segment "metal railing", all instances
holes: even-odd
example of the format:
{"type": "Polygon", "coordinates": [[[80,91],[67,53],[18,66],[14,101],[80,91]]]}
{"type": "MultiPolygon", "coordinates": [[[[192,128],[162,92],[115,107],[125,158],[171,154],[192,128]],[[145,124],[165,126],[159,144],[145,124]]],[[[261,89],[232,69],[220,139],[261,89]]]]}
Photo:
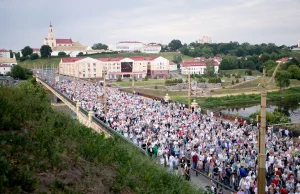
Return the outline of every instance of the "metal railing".
{"type": "Polygon", "coordinates": [[[217,188],[222,188],[223,190],[223,188],[230,191],[231,192],[235,192],[235,190],[231,188],[231,187],[224,184],[219,181],[216,180],[210,177],[205,173],[193,168],[191,168],[192,170],[196,172],[196,176],[198,176],[198,174],[199,174],[204,177],[210,180],[215,184],[217,188]]]}

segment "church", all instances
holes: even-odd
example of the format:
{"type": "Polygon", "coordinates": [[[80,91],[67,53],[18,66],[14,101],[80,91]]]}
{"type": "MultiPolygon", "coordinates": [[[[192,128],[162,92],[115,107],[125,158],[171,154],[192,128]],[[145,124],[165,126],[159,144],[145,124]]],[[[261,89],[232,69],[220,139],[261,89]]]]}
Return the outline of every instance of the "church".
{"type": "Polygon", "coordinates": [[[59,51],[60,52],[64,52],[72,57],[76,57],[81,51],[83,54],[87,54],[94,53],[94,51],[88,46],[84,46],[82,45],[78,42],[73,42],[73,40],[71,38],[67,39],[56,38],[52,24],[50,23],[48,34],[48,38],[45,38],[44,41],[44,45],[49,45],[52,49],[51,57],[52,56],[58,56],[59,51]]]}

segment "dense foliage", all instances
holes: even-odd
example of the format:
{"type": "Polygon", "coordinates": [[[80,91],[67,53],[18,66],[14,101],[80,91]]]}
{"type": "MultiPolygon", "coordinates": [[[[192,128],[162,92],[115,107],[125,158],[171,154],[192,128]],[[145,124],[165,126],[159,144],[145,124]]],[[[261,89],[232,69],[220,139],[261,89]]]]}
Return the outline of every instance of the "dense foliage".
{"type": "Polygon", "coordinates": [[[49,104],[47,96],[44,90],[37,85],[33,80],[14,88],[0,87],[0,94],[0,193],[109,193],[202,193],[202,191],[197,191],[187,182],[181,178],[170,174],[164,169],[159,167],[151,160],[143,155],[136,149],[117,138],[110,138],[106,139],[103,135],[95,133],[91,129],[87,128],[71,118],[61,113],[53,111],[49,104]]]}
{"type": "Polygon", "coordinates": [[[14,79],[18,79],[22,80],[27,79],[32,76],[32,72],[29,69],[21,67],[20,65],[14,65],[11,69],[11,71],[7,73],[7,76],[10,76],[14,78],[14,79]]]}
{"type": "MultiPolygon", "coordinates": [[[[288,123],[291,122],[291,121],[288,116],[287,116],[283,113],[276,109],[272,112],[266,111],[266,115],[267,123],[276,124],[284,123],[288,123]]],[[[256,119],[256,115],[260,115],[260,110],[259,110],[254,113],[250,115],[249,114],[249,118],[251,118],[255,120],[256,119]]]]}
{"type": "Polygon", "coordinates": [[[108,49],[108,46],[105,44],[99,43],[95,43],[92,47],[92,49],[97,50],[103,50],[101,49],[106,50],[108,49]]]}
{"type": "Polygon", "coordinates": [[[51,56],[52,50],[50,46],[48,45],[42,45],[40,49],[41,57],[44,58],[49,58],[51,56]]]}
{"type": "Polygon", "coordinates": [[[33,53],[33,49],[31,47],[27,46],[25,47],[21,50],[21,52],[24,58],[25,57],[29,56],[33,53]]]}
{"type": "Polygon", "coordinates": [[[173,78],[175,79],[165,79],[165,85],[167,86],[171,85],[175,85],[179,83],[183,83],[183,79],[179,78],[181,79],[173,78]]]}

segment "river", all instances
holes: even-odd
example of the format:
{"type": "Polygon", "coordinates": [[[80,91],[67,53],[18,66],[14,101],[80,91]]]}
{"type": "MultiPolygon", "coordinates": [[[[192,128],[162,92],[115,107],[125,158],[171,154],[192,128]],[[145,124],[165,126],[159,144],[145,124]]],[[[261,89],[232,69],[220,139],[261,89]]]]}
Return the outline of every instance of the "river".
{"type": "MultiPolygon", "coordinates": [[[[272,112],[276,109],[277,109],[281,112],[286,114],[291,120],[291,122],[300,122],[300,96],[296,99],[282,98],[282,100],[274,102],[268,102],[267,100],[267,111],[272,112]]],[[[226,108],[222,110],[223,113],[227,113],[235,115],[239,115],[244,117],[248,117],[251,114],[259,110],[260,110],[260,104],[258,103],[250,106],[240,107],[226,108]]]]}

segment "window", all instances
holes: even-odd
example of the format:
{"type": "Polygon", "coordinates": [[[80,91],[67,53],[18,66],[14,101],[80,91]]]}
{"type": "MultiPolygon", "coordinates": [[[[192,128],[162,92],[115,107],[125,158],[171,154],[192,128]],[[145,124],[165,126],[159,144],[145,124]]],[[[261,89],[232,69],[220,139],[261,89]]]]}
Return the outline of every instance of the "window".
{"type": "Polygon", "coordinates": [[[94,77],[96,77],[96,74],[94,74],[94,77]]]}
{"type": "Polygon", "coordinates": [[[96,63],[93,63],[93,66],[96,66],[96,63]]]}
{"type": "Polygon", "coordinates": [[[85,74],[83,74],[83,77],[85,77],[85,74]]]}
{"type": "Polygon", "coordinates": [[[96,72],[96,68],[94,68],[94,72],[96,72]]]}
{"type": "Polygon", "coordinates": [[[90,68],[88,68],[88,71],[90,71],[90,68]]]}
{"type": "Polygon", "coordinates": [[[88,62],[88,67],[90,67],[90,64],[88,62]]]}

